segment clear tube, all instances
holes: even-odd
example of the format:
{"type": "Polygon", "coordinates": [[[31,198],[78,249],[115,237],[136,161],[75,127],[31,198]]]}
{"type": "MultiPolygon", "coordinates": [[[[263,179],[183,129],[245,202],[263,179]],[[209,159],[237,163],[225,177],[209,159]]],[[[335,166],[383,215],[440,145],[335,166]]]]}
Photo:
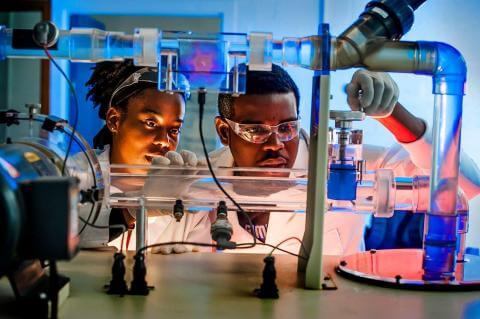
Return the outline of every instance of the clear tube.
{"type": "Polygon", "coordinates": [[[430,206],[425,221],[424,251],[425,250],[423,265],[425,271],[424,280],[443,280],[453,278],[455,269],[457,249],[457,234],[459,226],[457,203],[459,159],[463,95],[466,78],[466,64],[461,54],[454,48],[446,44],[441,43],[419,42],[420,52],[429,53],[435,60],[436,64],[433,73],[434,113],[432,170],[431,174],[430,199],[430,206]]]}
{"type": "MultiPolygon", "coordinates": [[[[60,30],[57,44],[48,50],[54,58],[67,59],[78,62],[97,62],[107,60],[121,60],[134,57],[134,35],[126,35],[119,32],[110,32],[97,29],[73,29],[69,31],[65,30],[60,30]]],[[[47,58],[44,51],[40,48],[36,49],[24,48],[16,48],[14,44],[13,37],[14,30],[5,28],[0,26],[0,60],[6,58],[47,58]]]]}
{"type": "Polygon", "coordinates": [[[322,36],[315,35],[301,38],[291,38],[293,37],[284,38],[280,41],[273,41],[272,60],[275,63],[280,63],[285,66],[299,66],[313,70],[322,70],[330,66],[323,66],[322,56],[321,52],[323,39],[322,36]]]}
{"type": "MultiPolygon", "coordinates": [[[[126,207],[136,206],[142,196],[152,207],[170,209],[179,197],[183,200],[186,210],[208,210],[216,207],[219,200],[224,200],[230,205],[229,201],[213,182],[206,168],[190,168],[142,166],[112,165],[110,174],[111,184],[125,191],[120,198],[111,193],[112,205],[118,207],[122,205],[126,207]],[[178,184],[182,187],[173,186],[178,184]]],[[[218,178],[234,199],[241,204],[246,211],[300,212],[306,211],[307,185],[306,170],[243,168],[217,168],[216,173],[218,178]]],[[[425,207],[424,201],[428,201],[428,183],[424,184],[419,183],[420,178],[413,178],[395,179],[391,170],[385,169],[374,172],[367,172],[363,181],[357,185],[357,198],[353,201],[328,200],[327,204],[331,212],[366,214],[373,214],[380,217],[391,217],[395,210],[417,212],[420,200],[425,207]]]]}

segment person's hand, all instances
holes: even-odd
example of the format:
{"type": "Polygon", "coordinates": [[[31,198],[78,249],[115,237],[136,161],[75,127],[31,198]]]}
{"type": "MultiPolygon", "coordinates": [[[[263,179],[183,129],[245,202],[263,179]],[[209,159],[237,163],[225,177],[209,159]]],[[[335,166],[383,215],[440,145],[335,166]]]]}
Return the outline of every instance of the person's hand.
{"type": "Polygon", "coordinates": [[[205,160],[198,158],[195,153],[187,150],[183,150],[178,153],[174,151],[170,151],[165,154],[165,156],[158,156],[154,157],[152,161],[152,165],[163,166],[173,165],[191,167],[202,166],[206,166],[205,160]]]}
{"type": "Polygon", "coordinates": [[[351,81],[347,86],[346,90],[347,94],[347,101],[350,107],[354,111],[363,111],[367,115],[376,118],[384,118],[391,115],[398,100],[399,94],[399,90],[397,85],[388,73],[376,72],[365,70],[357,70],[354,74],[351,81]]]}
{"type": "Polygon", "coordinates": [[[161,254],[166,255],[174,253],[177,254],[185,253],[190,251],[187,246],[178,244],[174,244],[176,245],[166,245],[152,248],[152,253],[161,254]]]}
{"type": "Polygon", "coordinates": [[[147,179],[144,186],[144,196],[165,197],[171,197],[177,199],[182,198],[188,191],[191,184],[195,182],[198,178],[194,176],[199,172],[194,168],[206,166],[205,160],[198,158],[194,152],[183,150],[178,153],[173,151],[167,152],[165,156],[153,157],[152,164],[153,168],[149,171],[147,179]],[[159,168],[160,167],[165,167],[165,169],[159,168]]]}

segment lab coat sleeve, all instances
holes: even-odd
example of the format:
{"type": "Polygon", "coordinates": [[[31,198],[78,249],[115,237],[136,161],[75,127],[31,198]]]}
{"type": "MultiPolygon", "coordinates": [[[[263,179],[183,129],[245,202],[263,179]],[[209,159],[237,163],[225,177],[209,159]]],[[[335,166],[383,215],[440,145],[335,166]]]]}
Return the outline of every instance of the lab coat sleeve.
{"type": "MultiPolygon", "coordinates": [[[[210,222],[208,213],[200,212],[195,214],[194,223],[193,227],[188,233],[186,237],[186,241],[189,242],[208,243],[212,243],[210,232],[210,228],[211,224],[210,222]]],[[[193,246],[192,249],[193,251],[212,252],[212,247],[193,246]]]]}
{"type": "MultiPolygon", "coordinates": [[[[408,153],[411,160],[417,167],[423,169],[426,175],[430,173],[432,156],[432,133],[430,127],[427,125],[426,131],[422,137],[416,141],[409,143],[399,143],[408,153]]],[[[459,186],[463,191],[469,200],[480,194],[480,171],[478,167],[472,159],[461,150],[460,157],[459,186]]]]}

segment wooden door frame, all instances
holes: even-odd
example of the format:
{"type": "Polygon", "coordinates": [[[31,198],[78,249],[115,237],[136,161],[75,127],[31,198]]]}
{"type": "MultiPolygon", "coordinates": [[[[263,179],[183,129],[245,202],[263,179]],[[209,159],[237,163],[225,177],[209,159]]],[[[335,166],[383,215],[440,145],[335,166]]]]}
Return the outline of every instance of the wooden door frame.
{"type": "MultiPolygon", "coordinates": [[[[0,3],[0,12],[9,12],[14,11],[18,12],[27,11],[41,11],[42,20],[51,20],[51,5],[50,0],[2,0],[0,3]]],[[[42,114],[49,114],[50,108],[50,62],[47,60],[42,60],[41,64],[40,93],[41,91],[40,101],[42,106],[41,111],[42,114]]]]}

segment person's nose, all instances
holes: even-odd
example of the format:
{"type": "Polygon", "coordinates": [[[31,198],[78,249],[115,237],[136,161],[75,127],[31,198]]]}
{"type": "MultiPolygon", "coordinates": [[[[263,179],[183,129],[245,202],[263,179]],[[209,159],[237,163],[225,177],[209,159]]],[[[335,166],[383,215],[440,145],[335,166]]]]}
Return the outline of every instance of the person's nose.
{"type": "Polygon", "coordinates": [[[279,137],[277,132],[272,132],[272,133],[266,142],[264,143],[263,148],[266,151],[273,151],[275,152],[280,151],[280,150],[285,148],[285,147],[284,143],[280,141],[279,137]]]}
{"type": "Polygon", "coordinates": [[[167,130],[162,128],[158,130],[153,143],[154,144],[162,149],[170,149],[172,145],[172,143],[171,139],[168,134],[167,130]]]}

